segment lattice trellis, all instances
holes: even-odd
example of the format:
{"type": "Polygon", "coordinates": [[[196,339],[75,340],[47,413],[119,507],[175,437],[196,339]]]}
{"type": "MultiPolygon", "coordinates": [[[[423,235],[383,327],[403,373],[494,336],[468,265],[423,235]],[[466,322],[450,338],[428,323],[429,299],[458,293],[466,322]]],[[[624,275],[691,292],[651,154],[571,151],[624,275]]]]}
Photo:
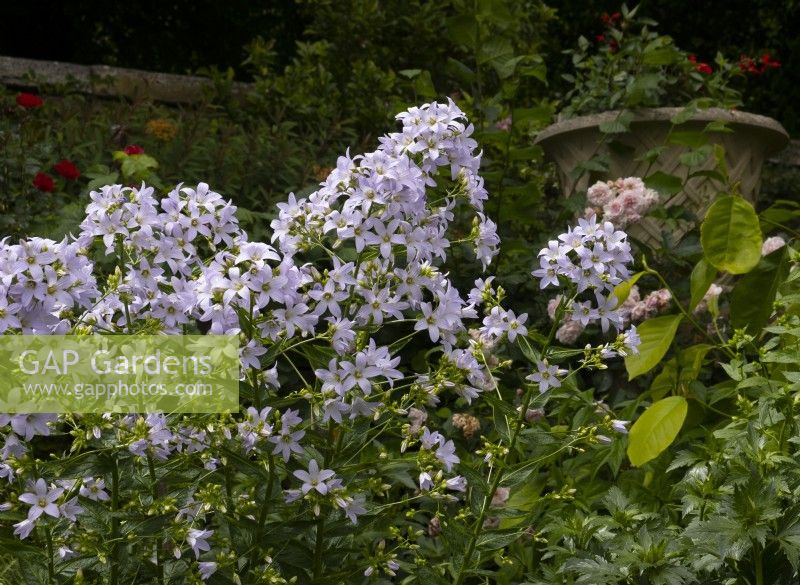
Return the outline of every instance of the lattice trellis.
{"type": "MultiPolygon", "coordinates": [[[[540,133],[535,142],[543,147],[547,156],[557,164],[560,183],[566,196],[577,194],[584,196],[589,185],[596,181],[651,174],[658,171],[684,178],[697,171],[714,169],[715,164],[712,156],[704,164],[688,169],[678,158],[689,149],[678,145],[669,145],[652,165],[636,159],[656,147],[665,146],[671,126],[670,119],[682,110],[675,108],[660,108],[636,112],[629,132],[612,136],[623,148],[610,148],[598,128],[601,123],[616,119],[620,112],[611,112],[571,119],[554,124],[540,133]],[[600,154],[609,157],[609,173],[590,172],[578,177],[574,176],[574,168],[600,154]]],[[[675,129],[683,131],[701,131],[712,121],[724,121],[732,132],[708,132],[709,143],[723,145],[730,178],[739,184],[739,192],[751,202],[755,201],[759,189],[762,165],[766,159],[788,145],[789,136],[780,124],[771,118],[735,111],[709,109],[698,113],[675,129]]],[[[697,217],[702,217],[720,188],[710,177],[697,176],[685,181],[683,190],[663,201],[666,208],[682,204],[697,217]]],[[[662,245],[662,227],[657,219],[647,218],[627,229],[631,236],[655,247],[662,245]]],[[[673,242],[677,242],[689,229],[688,225],[671,233],[673,242]]]]}

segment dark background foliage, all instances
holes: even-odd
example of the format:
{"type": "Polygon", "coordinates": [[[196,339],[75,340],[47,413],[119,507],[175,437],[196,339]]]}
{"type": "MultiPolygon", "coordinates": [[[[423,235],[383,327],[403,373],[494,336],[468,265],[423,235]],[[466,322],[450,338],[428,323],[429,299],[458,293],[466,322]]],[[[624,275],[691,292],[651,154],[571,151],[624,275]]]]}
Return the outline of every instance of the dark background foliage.
{"type": "MultiPolygon", "coordinates": [[[[291,62],[298,52],[297,42],[324,40],[336,47],[346,47],[355,59],[366,52],[381,66],[397,69],[433,66],[446,46],[441,40],[451,2],[388,2],[286,0],[253,2],[246,0],[188,0],[167,2],[140,0],[119,3],[96,0],[56,3],[43,0],[5,4],[0,25],[0,54],[90,64],[103,64],[179,73],[210,67],[234,70],[237,78],[248,80],[252,71],[243,65],[246,44],[257,37],[272,39],[273,64],[278,71],[291,62]]],[[[749,81],[747,108],[779,119],[794,136],[800,133],[800,115],[792,109],[793,91],[800,83],[800,37],[795,33],[800,19],[799,0],[670,0],[643,0],[641,13],[659,21],[661,32],[675,37],[678,46],[696,53],[701,60],[712,60],[718,50],[735,61],[741,53],[754,55],[769,52],[784,65],[771,75],[749,81]]],[[[549,23],[544,51],[551,68],[550,80],[556,92],[563,89],[559,74],[570,67],[560,51],[574,47],[578,36],[603,32],[597,15],[619,9],[620,3],[613,0],[551,0],[548,5],[557,10],[558,18],[549,23]]],[[[350,59],[341,59],[341,67],[347,69],[350,59]]]]}

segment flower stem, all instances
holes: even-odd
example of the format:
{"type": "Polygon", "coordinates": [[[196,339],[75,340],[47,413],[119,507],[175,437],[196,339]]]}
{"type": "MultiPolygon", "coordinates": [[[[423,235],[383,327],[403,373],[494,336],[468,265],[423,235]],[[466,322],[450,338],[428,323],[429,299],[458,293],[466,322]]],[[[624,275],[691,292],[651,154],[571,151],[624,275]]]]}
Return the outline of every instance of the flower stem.
{"type": "Polygon", "coordinates": [[[48,554],[48,584],[55,585],[54,557],[53,543],[51,529],[48,525],[46,528],[47,554],[48,554]]]}
{"type": "Polygon", "coordinates": [[[267,481],[264,498],[258,518],[257,541],[253,547],[250,563],[253,570],[257,563],[260,550],[260,546],[272,496],[272,490],[275,477],[275,463],[274,456],[270,453],[268,461],[269,468],[267,481]]]}
{"type": "Polygon", "coordinates": [[[477,540],[481,533],[485,519],[491,506],[491,503],[503,477],[503,472],[514,449],[521,430],[524,425],[526,415],[532,399],[533,389],[528,389],[524,403],[520,411],[520,416],[516,419],[516,423],[509,443],[508,450],[503,458],[488,492],[485,496],[483,502],[480,512],[469,540],[465,554],[454,585],[461,585],[466,575],[465,571],[468,569],[475,551],[477,540]]]}
{"type": "Polygon", "coordinates": [[[111,585],[118,585],[119,578],[118,571],[119,564],[117,560],[118,552],[119,526],[118,509],[119,511],[119,470],[117,457],[113,454],[112,475],[112,497],[111,506],[112,510],[111,525],[112,546],[111,557],[111,572],[110,581],[111,585]]]}
{"type": "MultiPolygon", "coordinates": [[[[152,455],[148,452],[147,457],[148,466],[151,480],[151,493],[154,506],[159,499],[156,474],[154,461],[152,455]]],[[[157,572],[158,572],[158,579],[159,583],[164,584],[164,569],[162,562],[161,541],[157,538],[155,547],[157,572]]]]}

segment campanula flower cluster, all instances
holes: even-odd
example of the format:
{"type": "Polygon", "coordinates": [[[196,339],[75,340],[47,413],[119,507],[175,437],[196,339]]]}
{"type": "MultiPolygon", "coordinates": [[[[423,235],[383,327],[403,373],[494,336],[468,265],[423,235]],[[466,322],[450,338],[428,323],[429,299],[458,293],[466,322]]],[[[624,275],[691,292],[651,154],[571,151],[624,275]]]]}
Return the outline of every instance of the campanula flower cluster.
{"type": "MultiPolygon", "coordinates": [[[[161,197],[152,187],[112,185],[93,192],[78,234],[59,242],[36,238],[0,245],[0,332],[10,334],[204,333],[239,336],[243,412],[208,418],[179,417],[162,413],[74,417],[0,414],[0,478],[19,487],[0,511],[16,513],[15,533],[24,540],[41,527],[69,557],[85,554],[86,540],[79,537],[86,507],[117,506],[120,497],[175,517],[166,529],[173,562],[192,563],[197,578],[208,579],[223,567],[242,568],[235,555],[226,557],[234,534],[230,518],[246,521],[255,535],[281,511],[314,524],[328,517],[356,524],[392,485],[358,457],[379,448],[382,431],[400,433],[405,464],[414,469],[394,477],[420,496],[453,501],[470,485],[458,471],[463,457],[445,429],[426,426],[427,410],[445,400],[468,406],[497,388],[494,351],[528,337],[528,316],[503,307],[490,275],[463,297],[445,269],[456,225],[485,271],[499,250],[496,228],[482,207],[488,196],[479,173],[481,156],[463,112],[451,101],[412,108],[397,117],[403,129],[383,137],[376,152],[342,156],[316,192],[279,203],[269,242],[251,241],[239,222],[235,206],[205,184],[179,185],[161,197]],[[30,463],[30,441],[64,428],[68,421],[86,453],[112,451],[151,480],[154,492],[146,498],[114,474],[55,479],[30,463]],[[402,363],[401,348],[411,337],[430,349],[426,367],[402,363]],[[169,470],[197,469],[196,480],[181,475],[179,490],[160,494],[169,470]],[[239,465],[253,465],[259,481],[243,476],[239,465]]],[[[623,232],[590,217],[554,240],[539,254],[541,288],[566,285],[569,290],[558,311],[569,321],[621,330],[624,323],[610,291],[629,275],[630,247],[623,232]]],[[[542,391],[558,388],[567,370],[543,360],[529,379],[542,391]]],[[[634,328],[602,348],[604,359],[635,349],[637,340],[634,328]]],[[[270,574],[273,568],[266,554],[248,560],[250,570],[270,574]]],[[[164,564],[163,546],[142,545],[143,557],[164,564]]]]}

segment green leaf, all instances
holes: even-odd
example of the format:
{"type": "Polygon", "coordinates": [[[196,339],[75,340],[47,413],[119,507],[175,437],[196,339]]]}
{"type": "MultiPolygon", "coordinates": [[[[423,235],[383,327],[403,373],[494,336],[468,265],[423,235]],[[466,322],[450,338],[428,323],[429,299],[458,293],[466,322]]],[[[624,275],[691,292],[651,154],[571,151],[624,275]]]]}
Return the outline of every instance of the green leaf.
{"type": "Polygon", "coordinates": [[[701,242],[705,257],[710,264],[720,270],[724,270],[733,274],[744,274],[753,269],[759,262],[761,257],[762,237],[758,218],[751,204],[740,197],[725,196],[718,199],[709,209],[701,226],[701,242]]]}
{"type": "Polygon", "coordinates": [[[682,315],[666,315],[645,321],[637,329],[641,342],[638,355],[628,355],[625,359],[625,364],[630,380],[649,371],[659,363],[669,349],[678,327],[682,319],[682,315]]]}
{"type": "Polygon", "coordinates": [[[661,194],[668,195],[672,195],[681,191],[683,187],[683,181],[680,177],[662,172],[663,171],[658,171],[645,178],[644,181],[647,187],[653,189],[661,194]]]}
{"type": "Polygon", "coordinates": [[[530,147],[514,148],[509,148],[509,160],[523,160],[530,161],[539,159],[542,151],[540,146],[528,146],[530,147]]]}
{"type": "Polygon", "coordinates": [[[757,335],[766,325],[773,310],[773,304],[779,287],[788,277],[790,267],[787,246],[781,248],[763,258],[755,268],[744,276],[735,286],[731,295],[731,326],[737,329],[746,327],[749,333],[757,335]]]}
{"type": "Polygon", "coordinates": [[[646,272],[638,272],[627,280],[619,284],[614,288],[613,293],[617,300],[617,307],[623,304],[627,299],[630,294],[632,288],[642,276],[648,273],[646,272]]]}
{"type": "Polygon", "coordinates": [[[692,148],[699,148],[707,144],[708,144],[708,138],[704,132],[700,131],[675,131],[670,134],[668,139],[669,143],[673,144],[686,146],[692,148]]]}
{"type": "Polygon", "coordinates": [[[643,58],[644,64],[651,65],[667,65],[675,63],[682,57],[681,53],[674,46],[669,46],[648,50],[646,48],[643,58]]]}
{"type": "Polygon", "coordinates": [[[137,154],[135,155],[127,155],[121,159],[121,169],[122,173],[126,178],[138,180],[147,179],[151,171],[159,167],[158,162],[152,157],[146,154],[137,154]]]}
{"type": "Polygon", "coordinates": [[[776,224],[788,224],[800,216],[800,206],[797,202],[785,200],[777,200],[768,208],[758,214],[762,224],[762,231],[766,233],[777,228],[776,224]]]}
{"type": "Polygon", "coordinates": [[[497,63],[504,63],[514,57],[513,47],[510,40],[502,37],[495,37],[480,47],[477,60],[479,64],[483,64],[492,63],[493,65],[497,63]]]}
{"type": "Polygon", "coordinates": [[[537,107],[527,108],[515,108],[512,112],[513,123],[516,125],[520,125],[526,122],[532,122],[536,124],[548,124],[552,118],[554,110],[551,104],[544,104],[537,107]]]}
{"type": "Polygon", "coordinates": [[[602,133],[611,134],[624,133],[629,131],[630,124],[633,119],[633,115],[629,112],[623,111],[613,119],[599,124],[599,129],[602,133]]]}
{"type": "Polygon", "coordinates": [[[654,403],[640,416],[630,429],[627,453],[629,459],[634,466],[640,466],[652,460],[667,448],[675,439],[686,417],[688,409],[688,404],[685,398],[678,396],[671,396],[654,403]]]}
{"type": "Polygon", "coordinates": [[[449,73],[458,80],[468,85],[472,84],[475,78],[475,74],[473,70],[465,64],[451,57],[448,57],[446,66],[449,73]]]}
{"type": "Polygon", "coordinates": [[[688,151],[679,156],[679,161],[684,165],[690,167],[695,167],[704,163],[713,152],[713,147],[707,144],[688,151]]]}
{"type": "Polygon", "coordinates": [[[506,510],[518,510],[520,513],[500,518],[500,529],[506,529],[511,528],[521,523],[527,515],[540,500],[540,496],[544,485],[542,481],[535,480],[526,483],[518,489],[513,490],[509,499],[506,504],[506,510]]]}
{"type": "Polygon", "coordinates": [[[404,69],[397,72],[401,75],[409,79],[412,79],[418,76],[422,71],[421,69],[404,69]]]}
{"type": "MultiPolygon", "coordinates": [[[[635,160],[644,162],[648,163],[652,163],[656,161],[664,151],[666,151],[668,147],[663,145],[650,149],[634,159],[635,160]]],[[[645,178],[645,182],[647,181],[645,178]]]]}
{"type": "Polygon", "coordinates": [[[98,175],[91,175],[93,178],[88,184],[86,188],[87,191],[95,190],[107,185],[112,185],[118,183],[119,176],[119,172],[109,172],[109,173],[98,175]]]}
{"type": "Polygon", "coordinates": [[[462,14],[448,19],[446,23],[449,38],[457,43],[465,46],[471,49],[475,47],[476,43],[476,36],[477,28],[474,16],[466,14],[462,14]]]}
{"type": "Polygon", "coordinates": [[[425,70],[418,75],[414,81],[414,86],[415,90],[420,96],[427,97],[435,97],[437,94],[429,71],[425,70]]]}
{"type": "Polygon", "coordinates": [[[702,258],[701,258],[692,271],[690,279],[690,290],[691,296],[688,312],[692,312],[700,302],[717,276],[717,270],[702,258]]]}
{"type": "Polygon", "coordinates": [[[664,363],[661,371],[654,378],[649,389],[650,398],[654,400],[659,400],[669,393],[673,391],[677,388],[677,360],[673,358],[664,363]]]}
{"type": "Polygon", "coordinates": [[[690,119],[698,110],[696,105],[692,104],[686,107],[681,110],[670,120],[672,124],[677,125],[682,124],[690,119]]]}
{"type": "Polygon", "coordinates": [[[521,537],[526,531],[511,530],[509,531],[491,531],[481,533],[477,540],[477,548],[480,550],[494,550],[506,547],[521,537]]]}
{"type": "Polygon", "coordinates": [[[681,350],[678,355],[677,362],[680,369],[679,381],[683,384],[696,380],[700,373],[703,361],[705,357],[714,347],[708,344],[697,344],[681,350]]]}
{"type": "Polygon", "coordinates": [[[497,59],[492,62],[493,67],[497,73],[500,79],[505,79],[514,74],[517,66],[525,57],[524,55],[507,58],[508,59],[497,59]]]}

